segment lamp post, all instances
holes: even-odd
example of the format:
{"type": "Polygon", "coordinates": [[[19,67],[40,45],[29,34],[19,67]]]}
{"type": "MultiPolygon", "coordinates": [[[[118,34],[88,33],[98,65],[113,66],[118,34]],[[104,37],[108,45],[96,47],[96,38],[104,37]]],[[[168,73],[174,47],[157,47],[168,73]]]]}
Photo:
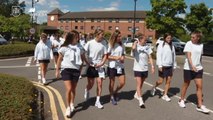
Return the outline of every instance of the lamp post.
{"type": "Polygon", "coordinates": [[[84,34],[86,34],[86,17],[84,17],[84,34]]]}
{"type": "Polygon", "coordinates": [[[32,11],[31,9],[32,13],[32,17],[31,22],[32,22],[32,26],[33,28],[34,16],[34,11],[35,13],[34,4],[40,1],[38,0],[32,0],[32,9],[31,7],[32,11]]]}
{"type": "Polygon", "coordinates": [[[136,4],[137,0],[134,0],[134,15],[133,28],[133,40],[135,37],[135,24],[136,12],[136,4]]]}

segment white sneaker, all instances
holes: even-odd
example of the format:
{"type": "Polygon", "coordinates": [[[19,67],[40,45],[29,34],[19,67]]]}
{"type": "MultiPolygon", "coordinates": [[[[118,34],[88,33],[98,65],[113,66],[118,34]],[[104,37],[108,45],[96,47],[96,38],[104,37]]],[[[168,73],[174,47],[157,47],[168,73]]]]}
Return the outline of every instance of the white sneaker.
{"type": "Polygon", "coordinates": [[[84,97],[86,101],[89,99],[89,90],[88,92],[86,88],[85,90],[84,97]]]}
{"type": "Polygon", "coordinates": [[[103,106],[100,102],[96,102],[95,105],[97,107],[100,109],[104,108],[103,107],[103,106]]]}
{"type": "Polygon", "coordinates": [[[178,100],[178,103],[181,108],[185,108],[186,107],[185,104],[184,100],[180,100],[179,102],[178,100]]]}
{"type": "Polygon", "coordinates": [[[138,98],[139,102],[139,107],[143,106],[144,104],[142,97],[140,97],[138,98]]]}
{"type": "Polygon", "coordinates": [[[135,98],[138,100],[139,100],[139,98],[137,94],[137,92],[135,92],[134,97],[135,98]]]}
{"type": "Polygon", "coordinates": [[[67,107],[65,114],[66,117],[70,117],[71,115],[71,108],[69,107],[67,107]]]}
{"type": "Polygon", "coordinates": [[[46,79],[44,78],[42,78],[42,84],[45,85],[46,85],[46,79]]]}
{"type": "Polygon", "coordinates": [[[111,99],[111,103],[114,105],[117,105],[117,101],[112,97],[111,99]]]}
{"type": "Polygon", "coordinates": [[[202,104],[200,108],[197,107],[196,110],[200,112],[207,113],[209,113],[211,111],[208,109],[203,105],[202,104]]]}
{"type": "Polygon", "coordinates": [[[166,95],[163,95],[161,98],[166,101],[169,102],[172,100],[166,95]]]}
{"type": "Polygon", "coordinates": [[[156,91],[156,88],[154,86],[151,91],[151,95],[154,96],[156,91]]]}
{"type": "Polygon", "coordinates": [[[70,105],[71,111],[72,113],[75,109],[74,105],[72,104],[70,105]]]}
{"type": "Polygon", "coordinates": [[[82,76],[80,74],[79,79],[82,79],[82,76]]]}

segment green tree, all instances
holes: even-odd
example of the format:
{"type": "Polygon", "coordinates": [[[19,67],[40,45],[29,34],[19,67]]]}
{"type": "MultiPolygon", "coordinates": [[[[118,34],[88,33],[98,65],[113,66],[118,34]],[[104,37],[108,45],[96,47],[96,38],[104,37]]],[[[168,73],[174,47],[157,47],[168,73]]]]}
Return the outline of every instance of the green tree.
{"type": "Polygon", "coordinates": [[[182,29],[183,31],[184,22],[183,18],[182,18],[177,15],[185,13],[185,8],[187,7],[184,1],[185,0],[151,0],[152,10],[147,12],[146,23],[147,27],[152,29],[156,30],[157,36],[158,38],[158,36],[167,32],[169,32],[175,35],[177,34],[177,30],[180,29],[178,30],[182,29]]]}
{"type": "Polygon", "coordinates": [[[206,37],[210,35],[212,35],[213,22],[212,17],[212,13],[211,9],[207,9],[209,8],[203,3],[199,3],[201,4],[195,4],[190,6],[190,14],[189,12],[186,16],[186,26],[189,31],[192,32],[197,30],[202,32],[206,37]]]}
{"type": "Polygon", "coordinates": [[[7,17],[10,17],[11,16],[12,6],[16,6],[20,4],[19,3],[18,1],[20,0],[0,0],[0,15],[7,17]]]}

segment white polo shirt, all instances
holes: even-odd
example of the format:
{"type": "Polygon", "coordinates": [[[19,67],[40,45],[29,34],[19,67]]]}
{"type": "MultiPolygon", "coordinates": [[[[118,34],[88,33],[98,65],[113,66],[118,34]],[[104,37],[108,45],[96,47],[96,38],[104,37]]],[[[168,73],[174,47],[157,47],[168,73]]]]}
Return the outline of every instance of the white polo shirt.
{"type": "Polygon", "coordinates": [[[107,54],[107,46],[106,41],[105,43],[103,39],[101,42],[97,42],[94,38],[93,40],[88,41],[84,47],[85,50],[88,56],[88,60],[89,60],[88,62],[95,64],[97,64],[101,62],[102,60],[104,55],[107,54]]]}
{"type": "Polygon", "coordinates": [[[75,45],[73,45],[65,46],[61,47],[58,52],[63,55],[63,59],[61,63],[61,67],[62,69],[67,68],[78,69],[79,71],[81,64],[77,64],[76,62],[79,62],[79,60],[77,61],[76,57],[79,57],[77,58],[81,59],[81,55],[85,52],[84,51],[83,47],[79,44],[75,45]],[[74,52],[74,57],[72,53],[74,52]],[[80,52],[77,52],[78,51],[80,52]]]}
{"type": "MultiPolygon", "coordinates": [[[[117,43],[116,42],[113,48],[109,45],[108,46],[108,51],[107,51],[110,56],[124,56],[125,55],[125,51],[124,46],[120,45],[117,43]]],[[[109,68],[114,68],[119,67],[124,68],[123,62],[122,64],[119,60],[109,60],[108,65],[109,68]]]]}
{"type": "Polygon", "coordinates": [[[145,72],[143,71],[148,71],[148,66],[149,54],[150,56],[152,52],[153,52],[151,48],[151,47],[146,44],[147,45],[142,46],[138,44],[137,44],[136,48],[133,52],[134,58],[134,63],[133,70],[136,71],[145,72]]]}
{"type": "MultiPolygon", "coordinates": [[[[203,44],[194,44],[190,41],[188,41],[185,46],[184,48],[184,52],[189,52],[191,53],[191,57],[192,63],[196,68],[198,70],[202,70],[203,68],[203,67],[201,63],[201,59],[203,52],[203,44]]],[[[190,65],[188,60],[186,56],[184,67],[185,70],[192,70],[192,69],[191,65],[190,65]]]]}

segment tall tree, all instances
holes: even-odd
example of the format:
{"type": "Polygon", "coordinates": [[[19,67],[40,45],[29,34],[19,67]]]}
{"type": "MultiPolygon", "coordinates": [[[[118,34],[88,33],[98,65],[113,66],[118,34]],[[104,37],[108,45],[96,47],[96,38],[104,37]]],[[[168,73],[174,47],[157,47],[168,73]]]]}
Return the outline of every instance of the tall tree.
{"type": "Polygon", "coordinates": [[[181,29],[183,29],[184,23],[184,22],[183,18],[182,18],[177,15],[185,13],[185,8],[187,7],[184,1],[185,0],[151,0],[152,10],[147,12],[146,22],[147,27],[152,29],[156,30],[157,34],[158,35],[165,34],[163,33],[169,32],[175,35],[177,34],[176,30],[181,29]]]}
{"type": "Polygon", "coordinates": [[[0,0],[0,15],[7,17],[10,17],[11,16],[12,6],[18,6],[19,5],[19,1],[18,3],[19,0],[0,0]]]}
{"type": "Polygon", "coordinates": [[[201,4],[195,4],[190,6],[190,14],[189,12],[186,16],[186,26],[189,31],[192,32],[196,30],[197,30],[201,31],[204,35],[208,35],[212,34],[213,22],[212,16],[212,12],[210,8],[209,10],[208,7],[203,3],[199,3],[201,4]]]}

